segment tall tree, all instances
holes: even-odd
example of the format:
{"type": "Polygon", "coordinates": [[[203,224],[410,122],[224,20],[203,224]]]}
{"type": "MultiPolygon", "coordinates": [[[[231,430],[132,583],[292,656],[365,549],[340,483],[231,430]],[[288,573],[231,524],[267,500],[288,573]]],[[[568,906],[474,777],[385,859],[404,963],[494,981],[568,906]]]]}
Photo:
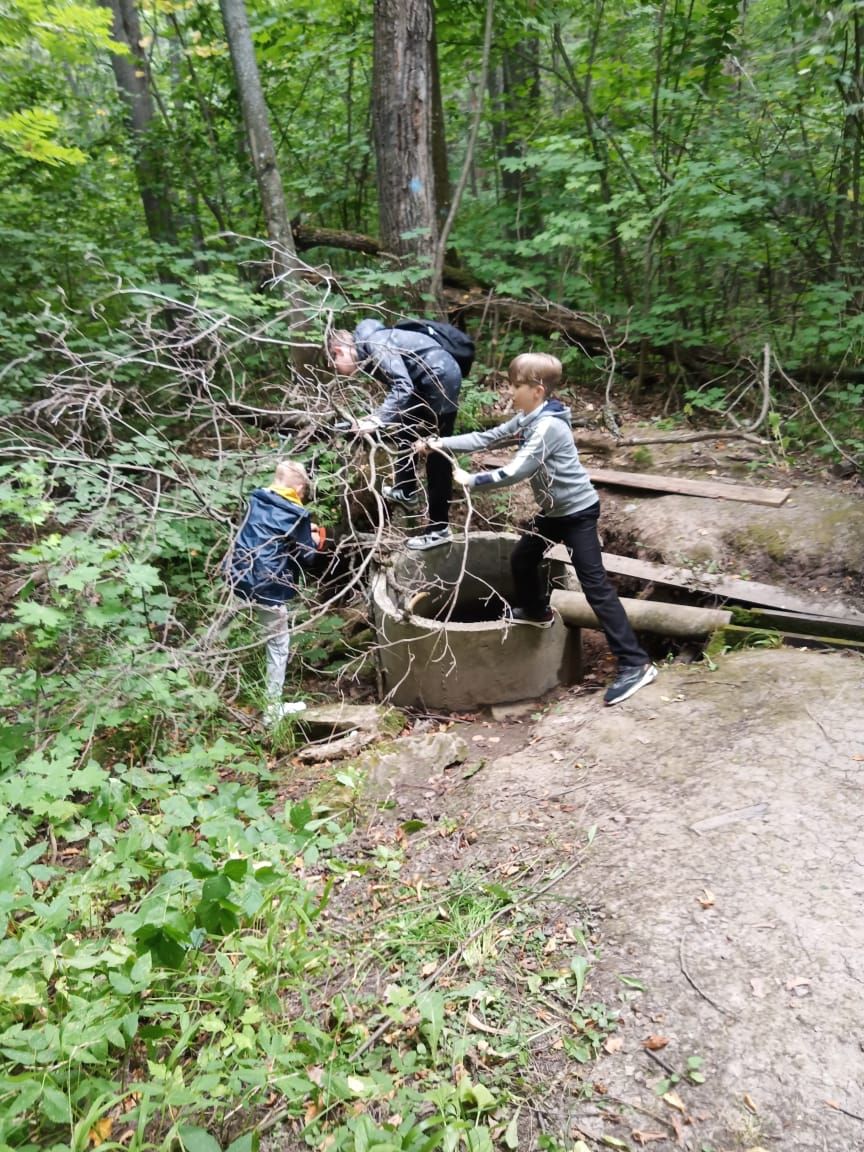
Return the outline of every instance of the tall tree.
{"type": "MultiPolygon", "coordinates": [[[[258,184],[268,236],[274,248],[273,258],[276,274],[286,274],[293,266],[296,253],[286,207],[284,192],[271,131],[269,114],[262,87],[244,0],[219,0],[224,23],[253,166],[258,184]]],[[[282,280],[287,294],[287,280],[282,280]]]]}
{"type": "Polygon", "coordinates": [[[118,90],[127,106],[129,127],[133,141],[135,173],[150,238],[156,243],[176,244],[176,230],[171,201],[168,178],[162,158],[162,152],[154,132],[156,126],[149,63],[143,44],[139,18],[134,0],[99,0],[112,13],[114,39],[126,48],[126,53],[111,53],[111,64],[118,90]]]}
{"type": "Polygon", "coordinates": [[[432,155],[432,51],[433,17],[431,0],[374,0],[373,113],[381,242],[386,250],[398,254],[413,254],[432,265],[437,239],[434,169],[432,155]]]}

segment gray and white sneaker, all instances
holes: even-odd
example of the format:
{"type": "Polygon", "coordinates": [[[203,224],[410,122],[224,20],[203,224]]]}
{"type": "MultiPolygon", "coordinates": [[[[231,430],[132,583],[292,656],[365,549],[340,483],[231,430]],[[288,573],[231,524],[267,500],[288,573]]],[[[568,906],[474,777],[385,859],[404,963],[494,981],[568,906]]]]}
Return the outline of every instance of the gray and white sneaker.
{"type": "Polygon", "coordinates": [[[652,663],[641,666],[629,667],[621,670],[615,680],[607,689],[604,695],[604,704],[613,705],[622,702],[630,697],[645,685],[650,683],[657,677],[658,671],[652,663]]]}
{"type": "Polygon", "coordinates": [[[264,710],[263,719],[265,726],[270,727],[276,725],[290,716],[298,715],[306,710],[306,704],[300,700],[292,702],[275,702],[268,704],[264,710]]]}
{"type": "Polygon", "coordinates": [[[389,503],[398,505],[409,510],[416,510],[420,505],[420,496],[418,491],[410,494],[405,492],[403,488],[397,486],[383,485],[381,491],[385,500],[389,503]]]}
{"type": "Polygon", "coordinates": [[[410,538],[406,541],[406,547],[410,550],[426,550],[452,543],[453,538],[451,530],[448,527],[443,529],[430,531],[423,535],[410,538]]]}

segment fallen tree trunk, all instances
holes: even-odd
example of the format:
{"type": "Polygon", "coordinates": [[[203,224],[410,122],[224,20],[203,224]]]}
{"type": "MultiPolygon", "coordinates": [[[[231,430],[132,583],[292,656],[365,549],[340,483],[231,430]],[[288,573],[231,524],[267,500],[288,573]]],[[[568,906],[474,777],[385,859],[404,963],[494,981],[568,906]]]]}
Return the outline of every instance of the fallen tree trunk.
{"type": "MultiPolygon", "coordinates": [[[[689,638],[705,636],[730,624],[733,615],[729,611],[623,598],[621,602],[631,626],[637,631],[644,631],[677,638],[689,638]]],[[[582,593],[557,590],[551,596],[552,606],[558,611],[565,623],[573,627],[600,629],[599,621],[582,593]]]]}
{"type": "MultiPolygon", "coordinates": [[[[396,254],[384,251],[379,242],[372,237],[352,232],[319,228],[312,228],[295,221],[292,225],[292,232],[296,249],[301,252],[317,247],[330,247],[377,257],[397,263],[402,259],[396,254]]],[[[449,286],[465,290],[489,288],[467,271],[452,265],[445,265],[443,269],[443,280],[449,286]]]]}
{"type": "MultiPolygon", "coordinates": [[[[559,334],[586,351],[608,354],[611,347],[619,347],[633,356],[632,364],[619,364],[618,371],[622,376],[638,377],[639,382],[662,377],[644,373],[646,357],[653,357],[692,379],[708,382],[743,365],[746,372],[748,362],[737,356],[734,360],[716,346],[647,345],[642,338],[626,339],[611,324],[606,328],[588,316],[546,300],[527,302],[492,295],[492,285],[479,279],[466,269],[445,264],[442,277],[446,286],[477,294],[472,297],[453,299],[449,310],[454,321],[466,316],[495,317],[499,325],[515,327],[539,335],[559,334]]],[[[324,246],[398,262],[398,255],[384,251],[378,240],[365,234],[307,226],[294,219],[291,232],[297,252],[324,246]]],[[[855,382],[864,379],[864,368],[817,364],[800,366],[794,373],[798,379],[818,384],[834,379],[855,382]]],[[[730,432],[725,435],[749,438],[745,432],[730,432]]]]}

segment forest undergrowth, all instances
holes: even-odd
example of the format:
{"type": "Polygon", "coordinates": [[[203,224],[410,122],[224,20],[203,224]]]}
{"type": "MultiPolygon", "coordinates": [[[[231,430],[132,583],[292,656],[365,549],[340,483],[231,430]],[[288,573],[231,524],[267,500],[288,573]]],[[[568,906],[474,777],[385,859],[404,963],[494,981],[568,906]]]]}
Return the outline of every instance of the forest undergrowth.
{"type": "MultiPolygon", "coordinates": [[[[563,1101],[591,1091],[590,1064],[615,1026],[617,1008],[592,1000],[589,972],[599,944],[582,909],[559,916],[540,897],[563,868],[554,849],[530,861],[490,861],[483,870],[411,874],[412,844],[434,834],[411,823],[384,828],[350,765],[285,800],[297,727],[265,735],[260,726],[261,640],[244,613],[235,613],[218,572],[250,488],[267,481],[277,455],[303,459],[314,478],[316,520],[340,524],[350,562],[337,587],[303,589],[290,687],[299,695],[367,692],[374,680],[374,644],[365,622],[365,572],[382,538],[400,539],[375,492],[391,465],[389,447],[338,441],[331,427],[341,412],[369,409],[366,388],[311,366],[295,374],[276,310],[242,316],[199,303],[168,331],[153,324],[152,302],[114,329],[109,346],[70,321],[51,337],[52,372],[40,375],[29,360],[0,410],[0,515],[2,592],[0,714],[0,1149],[246,1150],[277,1128],[283,1141],[322,1148],[417,1152],[572,1147],[563,1101]],[[565,1085],[554,1104],[542,1090],[553,1078],[565,1085]]],[[[482,361],[464,393],[461,419],[471,428],[500,402],[500,375],[482,361]]],[[[497,358],[520,348],[516,332],[497,345],[497,358]]],[[[577,348],[568,350],[574,374],[588,371],[577,348]]],[[[598,421],[605,415],[603,384],[595,395],[598,421]]]]}

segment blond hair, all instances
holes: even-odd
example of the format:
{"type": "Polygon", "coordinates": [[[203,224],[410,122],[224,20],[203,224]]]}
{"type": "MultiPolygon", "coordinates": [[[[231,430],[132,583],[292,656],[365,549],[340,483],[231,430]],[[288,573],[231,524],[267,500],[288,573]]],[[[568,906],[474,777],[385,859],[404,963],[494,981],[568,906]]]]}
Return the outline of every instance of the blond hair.
{"type": "Polygon", "coordinates": [[[282,488],[295,488],[301,496],[309,489],[309,478],[305,468],[300,462],[289,460],[282,460],[276,464],[273,480],[273,484],[282,488]]]}
{"type": "Polygon", "coordinates": [[[512,385],[529,384],[542,387],[548,393],[560,385],[563,373],[563,366],[558,358],[546,353],[523,353],[512,359],[508,369],[508,379],[512,385]]]}
{"type": "Polygon", "coordinates": [[[325,346],[328,357],[332,363],[332,355],[335,347],[342,346],[353,349],[355,348],[355,340],[353,334],[349,331],[345,329],[331,329],[327,334],[325,342],[325,346]]]}

